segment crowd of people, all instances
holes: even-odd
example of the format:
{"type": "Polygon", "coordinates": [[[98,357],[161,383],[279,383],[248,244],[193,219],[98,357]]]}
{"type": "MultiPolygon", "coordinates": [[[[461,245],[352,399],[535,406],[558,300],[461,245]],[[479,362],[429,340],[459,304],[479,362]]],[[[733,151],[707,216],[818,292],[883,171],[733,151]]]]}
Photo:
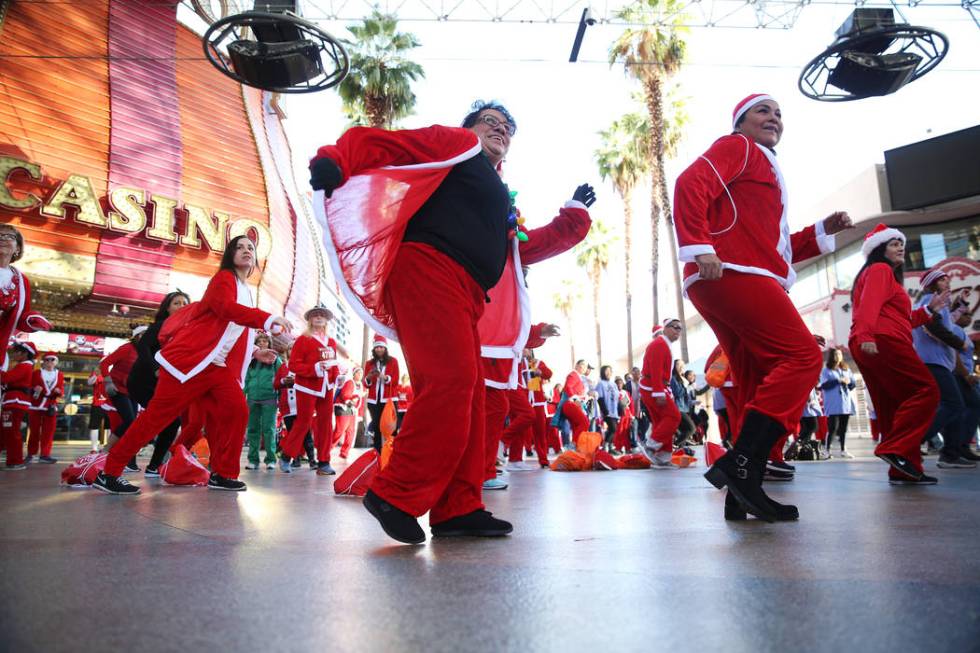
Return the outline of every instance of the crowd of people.
{"type": "MultiPolygon", "coordinates": [[[[131,340],[103,359],[91,382],[101,418],[111,425],[105,464],[93,487],[110,494],[139,494],[123,473],[139,471],[136,453],[154,443],[144,475],[157,476],[168,451],[208,439],[211,489],[242,491],[241,453],[248,443],[247,468],[293,473],[306,461],[318,476],[333,476],[332,451],[347,459],[361,422],[371,447],[381,448],[384,435],[395,437],[390,458],[374,479],[363,503],[390,537],[409,544],[426,540],[417,518],[427,512],[433,536],[506,536],[514,527],[485,509],[482,494],[508,488],[506,473],[537,471],[589,431],[601,432],[602,448],[612,454],[643,453],[654,469],[675,469],[675,452],[706,439],[709,393],[728,449],[704,475],[715,487],[726,488],[725,519],[798,520],[798,508],[776,502],[763,489],[763,480],[792,480],[795,469],[783,455],[812,439],[826,416],[825,456],[836,440],[843,458],[856,381],[839,348],[822,353],[823,339],[810,333],[788,296],[796,262],[834,250],[834,235],[852,226],[849,215],[839,211],[796,233],[788,231],[786,189],[774,152],[783,130],[780,106],[769,95],[755,94],[735,106],[731,134],[722,137],[679,176],[675,192],[675,219],[686,294],[720,342],[708,361],[704,384],[671,353],[685,325],[671,318],[654,328],[641,365],[620,376],[581,359],[561,378],[534,351],[560,332],[554,324],[532,323],[525,278],[534,264],[568,250],[587,236],[595,193],[589,184],[578,185],[551,223],[527,230],[511,189],[503,182],[504,164],[518,123],[500,103],[477,102],[458,128],[441,127],[396,131],[357,127],[319,150],[311,165],[314,202],[344,296],[375,333],[370,359],[356,366],[329,333],[333,314],[322,304],[306,310],[302,332],[293,339],[290,321],[257,308],[247,281],[257,265],[255,244],[247,235],[232,238],[204,295],[196,301],[178,289],[164,297],[151,324],[134,327],[131,340]],[[401,187],[398,199],[371,190],[394,181],[401,187]],[[406,367],[388,351],[388,338],[398,338],[406,367]],[[392,409],[393,429],[381,426],[392,409]]],[[[904,234],[880,224],[864,241],[866,264],[855,279],[850,351],[873,401],[879,438],[875,454],[889,464],[890,483],[919,485],[937,482],[924,473],[919,447],[924,442],[941,443],[939,468],[977,467],[971,444],[980,414],[965,302],[950,297],[949,280],[939,269],[925,274],[915,311],[903,286],[904,234]]],[[[18,339],[5,354],[2,428],[8,470],[24,469],[21,423],[30,415],[28,457],[51,463],[52,410],[64,389],[55,354],[44,354],[38,370],[32,343],[18,339]]],[[[31,309],[29,283],[11,264],[23,254],[23,237],[11,225],[0,225],[0,339],[51,327],[31,309]]]]}

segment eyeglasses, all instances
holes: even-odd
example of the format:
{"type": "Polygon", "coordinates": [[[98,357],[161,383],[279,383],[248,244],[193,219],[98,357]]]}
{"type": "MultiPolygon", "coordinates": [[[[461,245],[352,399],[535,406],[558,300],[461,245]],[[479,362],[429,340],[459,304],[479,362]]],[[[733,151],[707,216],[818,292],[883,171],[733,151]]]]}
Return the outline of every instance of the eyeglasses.
{"type": "Polygon", "coordinates": [[[0,233],[0,241],[16,241],[17,239],[16,235],[11,233],[0,233]]]}
{"type": "Polygon", "coordinates": [[[53,362],[57,360],[56,358],[52,357],[46,357],[42,360],[45,362],[53,362]]]}
{"type": "Polygon", "coordinates": [[[509,136],[513,136],[516,132],[516,127],[508,122],[498,120],[493,115],[485,114],[480,117],[480,120],[492,128],[496,128],[502,125],[509,136]]]}

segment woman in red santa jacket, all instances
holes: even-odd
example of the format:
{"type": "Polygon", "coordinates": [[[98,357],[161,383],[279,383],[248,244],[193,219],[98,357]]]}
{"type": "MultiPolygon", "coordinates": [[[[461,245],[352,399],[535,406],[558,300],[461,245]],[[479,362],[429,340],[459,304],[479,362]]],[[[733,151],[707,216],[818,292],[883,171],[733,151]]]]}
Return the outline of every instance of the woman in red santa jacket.
{"type": "Polygon", "coordinates": [[[29,419],[29,430],[27,463],[32,462],[34,456],[39,454],[38,462],[45,464],[52,464],[58,461],[51,456],[53,440],[57,417],[58,402],[64,394],[64,375],[57,367],[58,357],[51,351],[42,356],[41,368],[34,371],[31,384],[33,399],[29,419]]]}
{"type": "Polygon", "coordinates": [[[380,418],[386,404],[389,400],[395,402],[397,411],[397,385],[399,377],[399,365],[398,360],[389,354],[387,340],[384,335],[376,334],[372,343],[372,358],[365,362],[363,367],[364,373],[363,384],[367,392],[366,400],[367,408],[371,421],[368,427],[373,436],[372,445],[374,449],[380,453],[383,442],[380,427],[380,418]]]}
{"type": "Polygon", "coordinates": [[[240,491],[247,487],[238,479],[243,436],[248,422],[248,409],[242,388],[247,367],[252,358],[254,343],[253,329],[260,328],[273,334],[289,331],[292,327],[286,320],[255,308],[251,292],[245,282],[256,265],[255,244],[246,236],[237,236],[230,241],[224,251],[219,271],[211,280],[201,301],[184,308],[169,319],[161,334],[162,347],[156,357],[161,366],[157,387],[145,411],[141,412],[123,438],[110,450],[105,467],[92,485],[98,489],[111,494],[138,494],[141,490],[120,477],[126,461],[183,412],[191,402],[198,401],[205,415],[212,473],[208,485],[209,489],[240,491]]]}
{"type": "MultiPolygon", "coordinates": [[[[335,422],[331,448],[340,444],[340,457],[345,460],[348,458],[350,448],[353,444],[356,430],[356,420],[361,408],[362,398],[361,386],[363,379],[363,373],[361,367],[355,367],[350,376],[342,375],[336,381],[337,390],[335,394],[334,405],[335,422]]],[[[399,401],[399,409],[403,403],[399,401]]],[[[409,386],[408,391],[412,391],[409,386]]],[[[407,398],[405,403],[407,407],[407,398]]]]}
{"type": "Polygon", "coordinates": [[[852,292],[853,319],[849,341],[849,349],[862,374],[876,409],[882,439],[874,454],[889,464],[889,483],[901,485],[935,484],[938,479],[924,474],[920,446],[923,437],[930,426],[939,402],[939,392],[933,378],[913,348],[911,331],[931,320],[934,311],[940,310],[949,300],[949,291],[937,294],[928,305],[912,311],[910,299],[903,283],[902,268],[905,258],[905,236],[898,230],[880,224],[866,236],[862,249],[866,262],[856,277],[852,292]]]}
{"type": "Polygon", "coordinates": [[[688,296],[712,329],[728,357],[744,415],[736,448],[718,460],[705,477],[719,488],[726,485],[748,512],[768,521],[777,520],[776,509],[762,490],[761,481],[767,455],[774,443],[794,428],[821,368],[821,352],[786,293],[796,277],[791,264],[833,250],[833,234],[851,226],[847,213],[835,213],[817,224],[790,235],[787,214],[787,193],[773,149],[780,139],[783,128],[779,106],[769,95],[755,94],[743,99],[733,111],[733,134],[718,139],[709,150],[679,176],[675,191],[675,224],[688,296]]]}
{"type": "Polygon", "coordinates": [[[662,327],[657,327],[653,332],[653,339],[646,349],[641,370],[641,378],[639,383],[641,400],[650,416],[653,427],[650,435],[642,444],[645,455],[649,458],[654,469],[676,469],[677,465],[672,462],[673,438],[681,419],[680,413],[673,399],[669,385],[673,364],[673,356],[670,344],[678,339],[683,327],[678,319],[667,319],[662,327]]]}
{"type": "MultiPolygon", "coordinates": [[[[492,517],[482,502],[485,438],[484,398],[479,321],[486,305],[487,292],[500,281],[510,256],[510,196],[497,172],[517,127],[503,105],[478,102],[459,128],[436,126],[415,130],[391,131],[361,128],[348,129],[335,146],[322,147],[311,165],[313,189],[325,192],[314,197],[314,208],[325,229],[326,248],[345,297],[375,331],[400,340],[416,394],[389,463],[377,476],[363,503],[391,537],[405,543],[420,543],[426,538],[415,518],[427,512],[434,536],[501,536],[512,532],[512,524],[492,517]]],[[[514,319],[506,319],[499,324],[511,330],[514,319]]],[[[516,299],[505,304],[516,311],[516,299]]]]}
{"type": "Polygon", "coordinates": [[[579,435],[589,429],[589,420],[581,405],[588,400],[589,393],[584,380],[591,367],[583,358],[576,362],[575,367],[566,377],[558,409],[569,422],[572,433],[571,437],[573,446],[577,446],[579,435]]]}
{"type": "Polygon", "coordinates": [[[294,388],[296,392],[297,409],[296,418],[284,440],[279,444],[283,454],[279,462],[281,472],[290,471],[290,459],[301,453],[305,436],[312,426],[314,442],[316,450],[318,475],[332,475],[336,473],[330,465],[330,445],[333,433],[333,384],[338,374],[337,344],[333,338],[327,335],[327,324],[334,316],[326,307],[321,305],[307,311],[304,317],[308,323],[308,328],[293,344],[289,361],[289,369],[295,376],[294,388]]]}
{"type": "Polygon", "coordinates": [[[0,406],[0,432],[7,452],[5,469],[12,471],[25,469],[23,449],[23,439],[21,430],[24,418],[32,406],[31,398],[33,390],[32,381],[36,348],[31,342],[15,342],[6,352],[7,370],[0,372],[0,392],[2,399],[0,406]]]}

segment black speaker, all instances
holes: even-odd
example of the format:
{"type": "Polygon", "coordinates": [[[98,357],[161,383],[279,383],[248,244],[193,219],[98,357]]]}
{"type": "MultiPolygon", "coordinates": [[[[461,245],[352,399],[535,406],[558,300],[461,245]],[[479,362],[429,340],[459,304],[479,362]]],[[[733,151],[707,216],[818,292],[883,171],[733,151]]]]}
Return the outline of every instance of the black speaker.
{"type": "Polygon", "coordinates": [[[238,40],[228,45],[228,52],[234,71],[250,84],[261,87],[283,88],[306,82],[323,73],[322,65],[317,44],[309,40],[295,40],[283,43],[269,43],[246,40],[238,40]]]}
{"type": "Polygon", "coordinates": [[[840,61],[828,78],[829,84],[855,95],[864,96],[882,96],[896,91],[910,81],[922,57],[912,53],[898,53],[881,55],[850,51],[846,51],[841,54],[840,61]]]}
{"type": "MultiPolygon", "coordinates": [[[[835,34],[839,40],[871,34],[876,30],[895,26],[894,11],[889,8],[857,8],[852,13],[837,30],[835,34]]],[[[861,52],[882,53],[893,41],[892,36],[884,36],[881,38],[862,41],[861,52]]]]}

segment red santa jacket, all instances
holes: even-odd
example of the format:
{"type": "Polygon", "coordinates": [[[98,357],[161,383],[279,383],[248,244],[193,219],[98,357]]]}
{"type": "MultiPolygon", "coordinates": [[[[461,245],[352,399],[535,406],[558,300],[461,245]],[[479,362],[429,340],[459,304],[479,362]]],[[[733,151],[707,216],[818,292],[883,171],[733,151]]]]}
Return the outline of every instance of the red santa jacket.
{"type": "Polygon", "coordinates": [[[591,226],[591,220],[584,204],[571,200],[548,225],[528,231],[528,240],[523,242],[513,238],[511,252],[500,280],[488,293],[490,299],[478,323],[481,344],[482,362],[486,386],[500,389],[513,389],[519,387],[519,362],[523,359],[523,349],[539,347],[544,343],[539,331],[534,335],[530,325],[530,304],[522,268],[557,255],[571,248],[586,236],[591,226]]]}
{"type": "Polygon", "coordinates": [[[278,409],[281,417],[288,417],[296,415],[297,411],[295,386],[289,385],[284,385],[283,381],[290,373],[288,362],[281,365],[274,375],[273,386],[279,393],[278,409]]]}
{"type": "Polygon", "coordinates": [[[335,383],[336,391],[334,397],[334,404],[335,414],[340,415],[356,415],[359,405],[359,394],[357,391],[356,385],[352,379],[346,376],[339,376],[335,383]]]}
{"type": "Polygon", "coordinates": [[[563,392],[570,400],[584,400],[587,394],[587,391],[582,377],[577,371],[573,370],[566,376],[563,392]]]}
{"type": "Polygon", "coordinates": [[[683,271],[685,289],[699,279],[695,256],[714,253],[722,260],[724,269],[774,278],[787,290],[797,277],[791,264],[835,249],[835,237],[826,235],[820,222],[791,235],[788,226],[786,188],[774,152],[741,134],[733,134],[719,139],[696,161],[680,175],[675,186],[674,213],[680,260],[687,262],[683,271]]]}
{"type": "Polygon", "coordinates": [[[99,368],[101,376],[110,378],[117,391],[124,395],[128,395],[127,382],[131,369],[138,357],[138,351],[132,342],[126,342],[100,361],[99,368]]]}
{"type": "Polygon", "coordinates": [[[34,366],[33,360],[19,362],[8,370],[0,372],[0,384],[3,388],[2,399],[3,408],[27,410],[31,408],[31,398],[33,390],[32,381],[34,366]]]}
{"type": "Polygon", "coordinates": [[[853,296],[853,320],[851,328],[850,341],[858,344],[875,341],[877,335],[912,343],[911,330],[930,321],[932,315],[926,305],[913,311],[911,301],[905,289],[895,278],[891,267],[885,263],[875,263],[868,267],[855,282],[853,296]]]}
{"type": "Polygon", "coordinates": [[[561,394],[557,385],[552,388],[551,396],[545,407],[547,417],[553,417],[556,411],[558,403],[560,402],[561,394]]]}
{"type": "Polygon", "coordinates": [[[254,307],[254,301],[247,286],[231,270],[220,270],[211,280],[202,299],[179,311],[165,323],[160,335],[161,344],[165,342],[155,358],[167,372],[183,383],[204,370],[227,345],[232,346],[225,358],[225,366],[238,373],[239,383],[244,385],[244,379],[254,348],[254,328],[270,330],[275,316],[254,307]],[[236,336],[236,325],[245,328],[236,336]]]}
{"type": "Polygon", "coordinates": [[[396,358],[389,356],[387,364],[383,364],[373,358],[369,360],[362,366],[364,371],[363,383],[367,391],[366,402],[370,404],[385,403],[389,398],[397,403],[397,381],[399,377],[399,366],[396,358]],[[377,375],[371,374],[376,371],[377,375]]]}
{"type": "Polygon", "coordinates": [[[44,330],[48,330],[52,327],[43,316],[31,310],[30,303],[31,292],[29,280],[13,266],[8,266],[12,274],[9,287],[0,287],[0,344],[3,348],[3,352],[0,358],[0,369],[5,369],[8,363],[6,345],[17,330],[28,333],[44,330]]]}
{"type": "Polygon", "coordinates": [[[322,398],[333,395],[327,391],[331,390],[338,375],[337,345],[334,339],[328,337],[324,342],[311,335],[304,335],[297,337],[290,354],[289,364],[296,377],[295,384],[296,391],[322,398]],[[326,361],[329,366],[326,373],[319,364],[322,361],[326,361]]]}
{"type": "Polygon", "coordinates": [[[552,379],[553,373],[542,360],[535,360],[532,364],[524,360],[524,367],[527,375],[527,379],[524,386],[528,388],[529,394],[529,401],[532,406],[544,406],[549,402],[543,389],[544,381],[552,379]],[[537,376],[531,376],[530,372],[537,372],[537,376]]]}
{"type": "Polygon", "coordinates": [[[41,369],[36,369],[33,373],[31,382],[32,390],[32,410],[46,411],[50,406],[56,405],[59,398],[64,395],[64,376],[61,370],[56,369],[48,373],[41,369]]]}
{"type": "Polygon", "coordinates": [[[652,397],[671,397],[669,385],[673,359],[669,340],[661,333],[657,333],[647,348],[644,355],[639,386],[642,393],[652,397]]]}
{"type": "Polygon", "coordinates": [[[414,393],[411,384],[399,385],[397,391],[397,404],[396,409],[398,413],[403,413],[408,410],[414,397],[414,393]]]}

